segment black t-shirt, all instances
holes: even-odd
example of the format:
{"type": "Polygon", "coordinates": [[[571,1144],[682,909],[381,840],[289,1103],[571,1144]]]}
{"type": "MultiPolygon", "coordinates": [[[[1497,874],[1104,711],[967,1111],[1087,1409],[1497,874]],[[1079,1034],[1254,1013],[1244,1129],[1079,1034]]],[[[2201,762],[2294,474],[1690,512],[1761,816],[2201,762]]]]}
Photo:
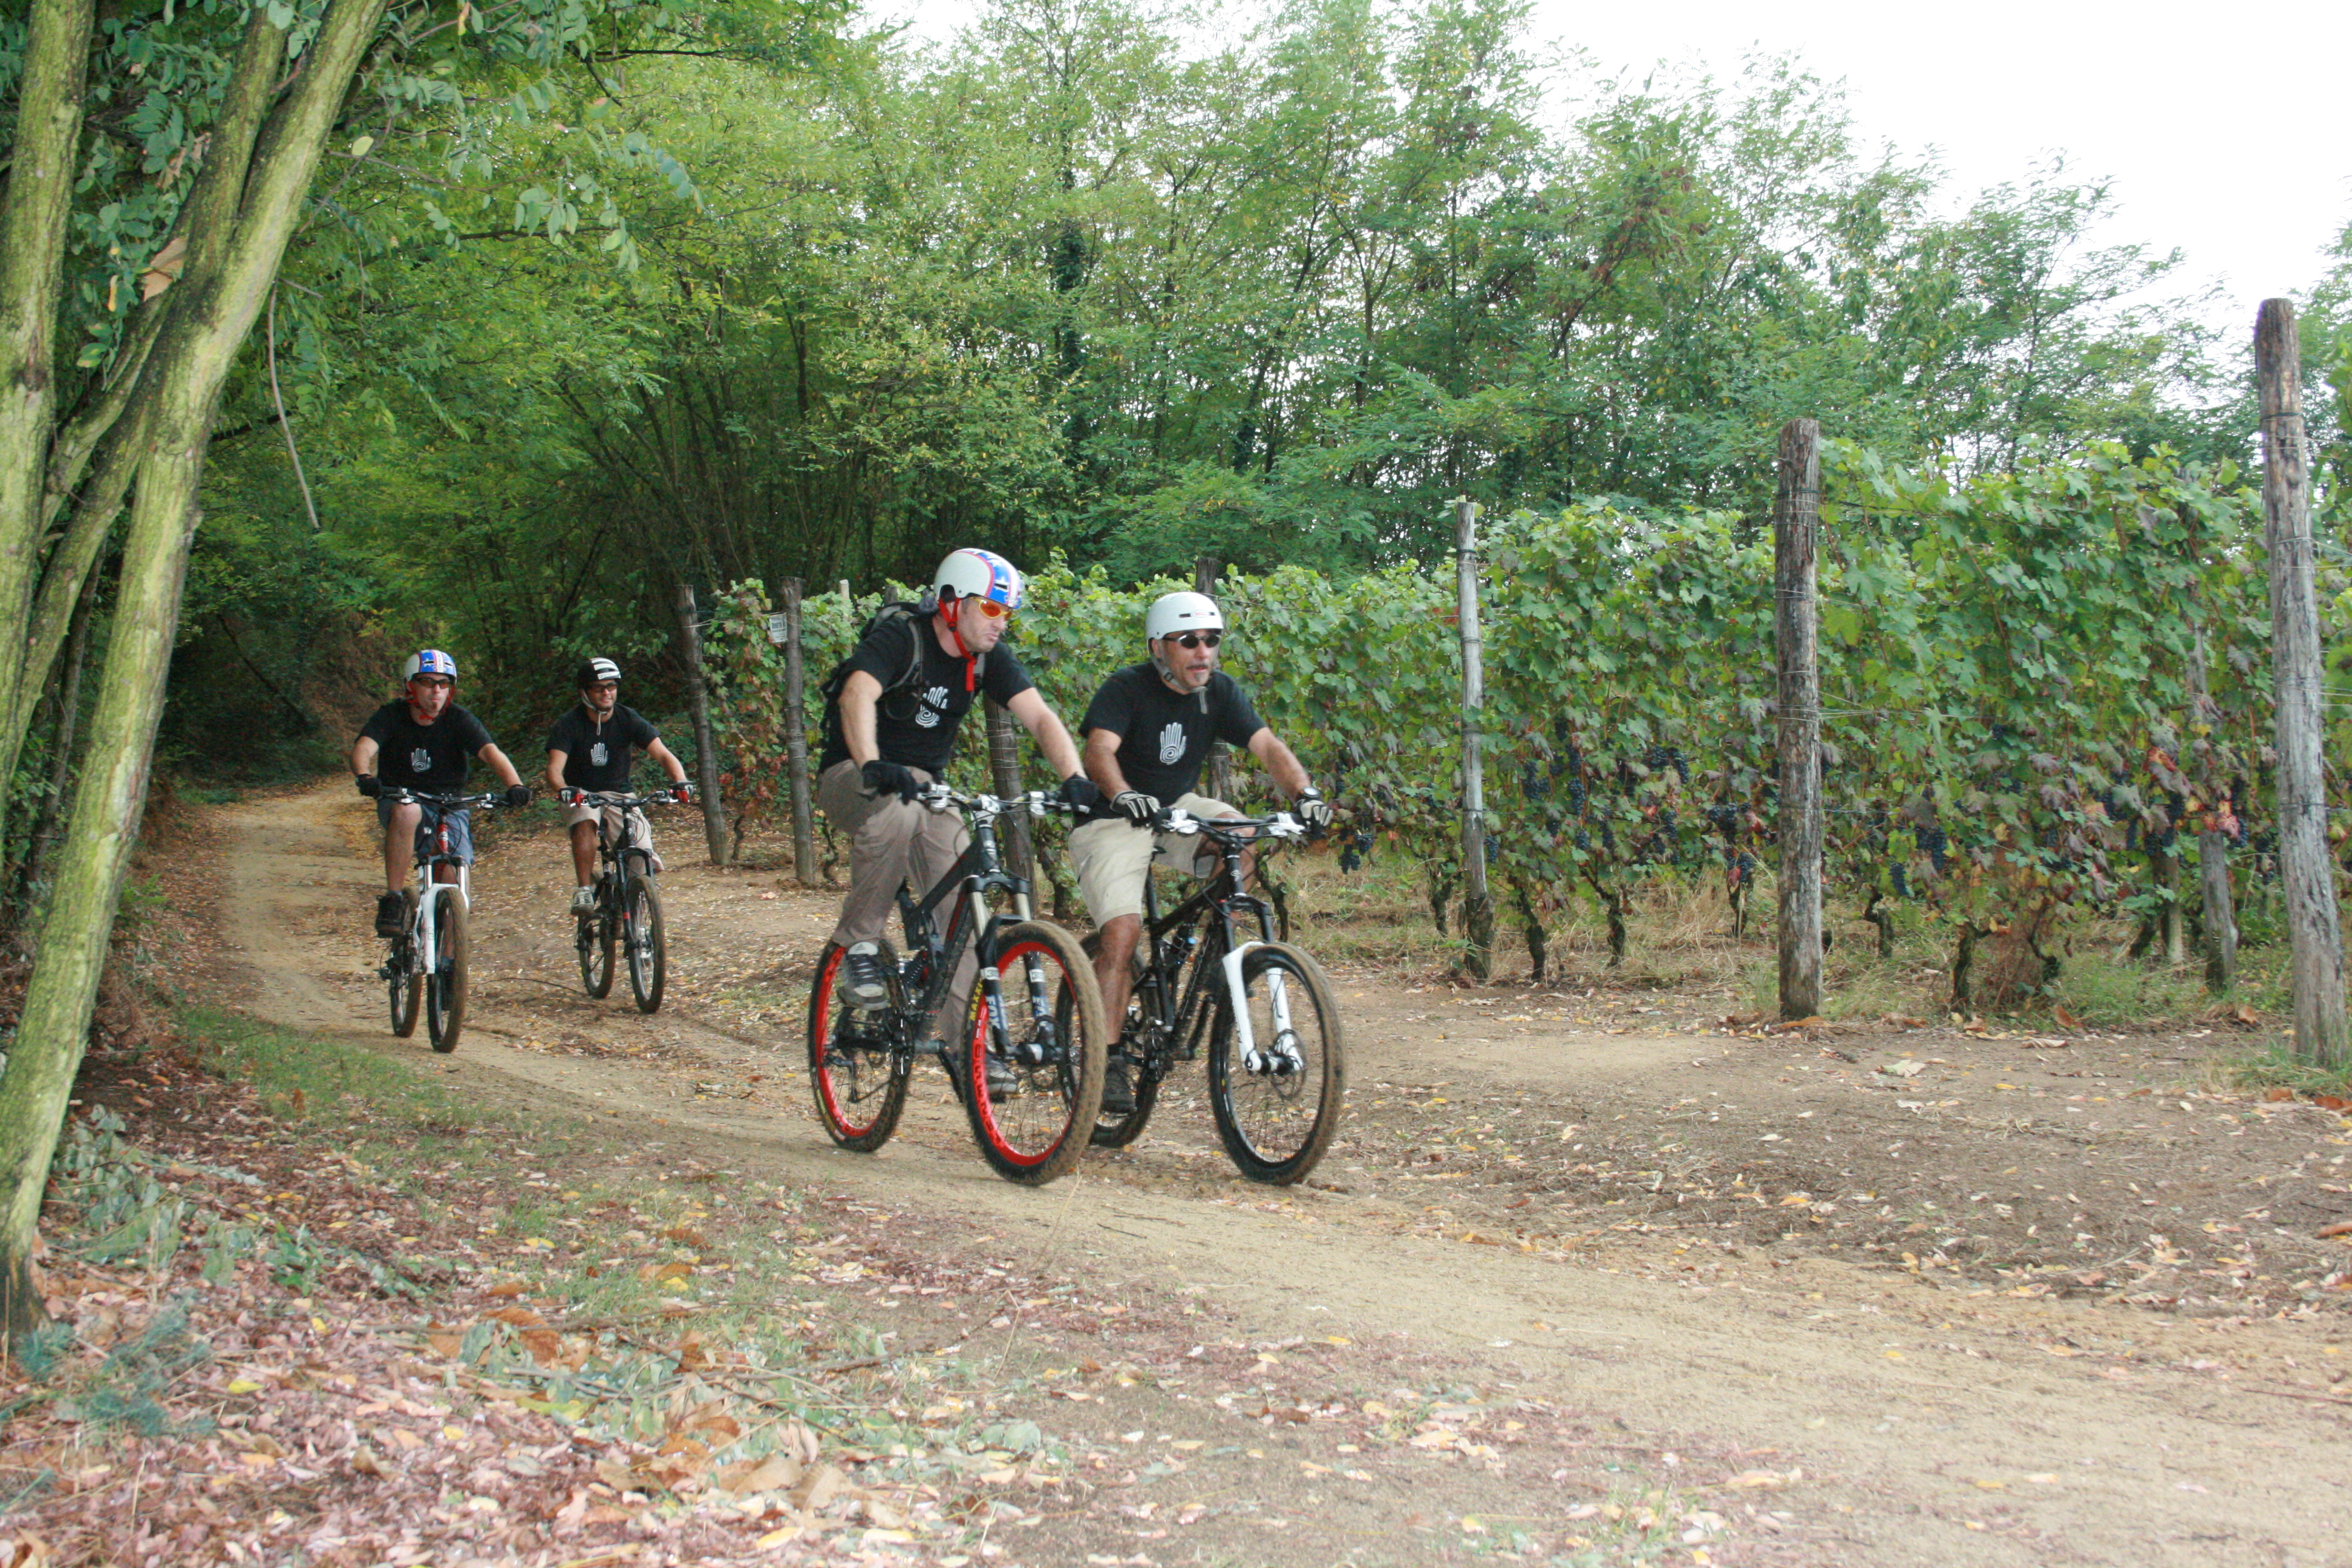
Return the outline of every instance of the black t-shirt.
{"type": "Polygon", "coordinates": [[[436,794],[457,794],[465,789],[470,760],[493,741],[487,730],[469,710],[452,703],[431,726],[416,724],[405,701],[393,701],[377,710],[365,723],[361,733],[378,742],[377,776],[386,785],[436,794]]]}
{"type": "MultiPolygon", "coordinates": [[[[886,620],[851,653],[850,668],[866,672],[886,688],[877,703],[877,745],[880,759],[941,775],[949,763],[959,725],[978,694],[968,687],[968,661],[941,647],[932,616],[911,620],[886,620]],[[911,684],[894,691],[888,684],[908,668],[910,635],[924,654],[921,667],[911,684]]],[[[978,690],[1003,705],[1034,684],[1010,648],[1002,642],[985,656],[978,690]]],[[[837,702],[827,708],[820,772],[848,758],[837,702]]]]}
{"type": "Polygon", "coordinates": [[[1081,733],[1101,729],[1122,737],[1114,756],[1129,786],[1169,803],[1195,789],[1213,741],[1243,748],[1264,726],[1245,692],[1227,674],[1215,672],[1202,691],[1182,696],[1169,688],[1153,664],[1147,662],[1122,668],[1107,679],[1090,702],[1081,726],[1081,733]]]}
{"type": "Polygon", "coordinates": [[[647,746],[659,738],[656,727],[632,709],[616,703],[610,718],[599,723],[583,703],[572,706],[551,726],[545,749],[567,753],[562,777],[566,785],[593,792],[624,792],[629,784],[635,748],[647,746]]]}

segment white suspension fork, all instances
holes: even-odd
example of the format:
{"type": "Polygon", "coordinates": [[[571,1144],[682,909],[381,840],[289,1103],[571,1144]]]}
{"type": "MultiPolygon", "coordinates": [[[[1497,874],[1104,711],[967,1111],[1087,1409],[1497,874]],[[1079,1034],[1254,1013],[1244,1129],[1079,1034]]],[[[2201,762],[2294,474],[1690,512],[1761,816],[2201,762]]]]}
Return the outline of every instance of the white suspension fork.
{"type": "Polygon", "coordinates": [[[1243,963],[1248,952],[1268,944],[1250,940],[1229,950],[1222,961],[1229,1001],[1244,1070],[1254,1073],[1263,1072],[1279,1058],[1294,1068],[1300,1066],[1286,991],[1286,975],[1278,968],[1270,969],[1264,974],[1276,1038],[1263,1051],[1255,1038],[1243,973],[1243,963]]]}

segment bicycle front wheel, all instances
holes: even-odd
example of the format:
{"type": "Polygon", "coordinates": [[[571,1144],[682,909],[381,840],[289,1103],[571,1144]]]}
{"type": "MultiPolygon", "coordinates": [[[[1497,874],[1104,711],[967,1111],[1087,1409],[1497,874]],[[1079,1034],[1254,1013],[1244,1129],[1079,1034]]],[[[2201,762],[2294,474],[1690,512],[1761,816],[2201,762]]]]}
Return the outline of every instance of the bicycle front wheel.
{"type": "Polygon", "coordinates": [[[632,990],[638,1011],[651,1015],[660,1006],[666,978],[666,943],[663,913],[657,889],[643,876],[631,879],[625,900],[622,935],[632,990]]]}
{"type": "Polygon", "coordinates": [[[1242,956],[1241,972],[1255,1059],[1244,1060],[1229,1002],[1223,992],[1208,1049],[1207,1076],[1213,1113],[1224,1148],[1239,1170],[1251,1180],[1287,1185],[1303,1179],[1322,1157],[1337,1131],[1344,1084],[1344,1042],[1336,1003],[1319,964],[1304,951],[1277,942],[1254,946],[1242,956]]]}
{"type": "Polygon", "coordinates": [[[1087,1146],[1098,1114],[1106,1043],[1100,996],[1091,968],[1076,940],[1056,926],[1028,921],[1004,929],[998,942],[993,966],[997,979],[982,978],[973,990],[962,1047],[966,1111],[982,1152],[996,1173],[1021,1184],[1045,1184],[1073,1169],[1087,1146]],[[992,1016],[1003,1019],[1001,1037],[992,1016]]]}
{"type": "Polygon", "coordinates": [[[429,1042],[435,1053],[448,1054],[456,1049],[466,1010],[469,975],[469,947],[467,904],[463,894],[452,887],[438,896],[436,963],[425,982],[425,1007],[429,1042]]]}
{"type": "MultiPolygon", "coordinates": [[[[833,1142],[853,1152],[872,1152],[889,1141],[905,1105],[911,1062],[891,1050],[886,1037],[872,1034],[881,1022],[855,1014],[840,993],[845,947],[829,942],[820,955],[809,1007],[808,1048],[812,1089],[819,1117],[833,1142]]],[[[879,944],[885,973],[896,969],[896,953],[887,942],[879,944]]]]}

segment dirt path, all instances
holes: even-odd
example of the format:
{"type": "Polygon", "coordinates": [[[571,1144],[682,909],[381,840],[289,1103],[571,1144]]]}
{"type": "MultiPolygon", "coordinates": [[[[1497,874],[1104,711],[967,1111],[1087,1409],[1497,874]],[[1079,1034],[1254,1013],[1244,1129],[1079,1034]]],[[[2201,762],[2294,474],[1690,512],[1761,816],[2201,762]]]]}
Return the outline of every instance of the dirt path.
{"type": "MultiPolygon", "coordinates": [[[[929,1215],[941,1231],[1140,1293],[1211,1298],[1250,1339],[1339,1344],[1345,1375],[1377,1390],[1384,1346],[1458,1364],[1469,1379],[1638,1436],[1656,1479],[1758,1520],[1714,1546],[1715,1561],[2344,1564],[2339,1504],[2352,1413],[2341,1269],[2294,1203],[2343,1211],[2346,1124],[2333,1113],[2199,1094],[2197,1039],[2085,1037],[2061,1046],[1957,1031],[1790,1040],[1689,1027],[1698,1005],[1524,991],[1459,994],[1339,975],[1351,1035],[1349,1123],[1312,1186],[1281,1194],[1248,1186],[1225,1166],[1191,1080],[1174,1087],[1144,1142],[1040,1193],[990,1178],[936,1075],[925,1074],[898,1138],[877,1158],[833,1152],[807,1110],[798,1007],[833,903],[759,876],[683,867],[664,879],[674,941],[671,998],[656,1018],[582,994],[572,975],[560,847],[552,835],[509,840],[477,870],[473,1012],[453,1058],[389,1037],[366,925],[373,826],[364,801],[326,789],[226,811],[229,941],[250,974],[244,1005],[268,1019],[429,1065],[485,1099],[610,1120],[738,1169],[929,1215]]],[[[1436,1560],[1334,1504],[1330,1538],[1288,1535],[1283,1562],[1436,1560]]],[[[1516,1517],[1557,1522],[1587,1496],[1519,1467],[1487,1468],[1480,1496],[1505,1489],[1516,1517]]],[[[1454,1472],[1438,1469],[1412,1506],[1441,1511],[1454,1472]]],[[[1195,1561],[1161,1542],[1150,1561],[1195,1561]]]]}

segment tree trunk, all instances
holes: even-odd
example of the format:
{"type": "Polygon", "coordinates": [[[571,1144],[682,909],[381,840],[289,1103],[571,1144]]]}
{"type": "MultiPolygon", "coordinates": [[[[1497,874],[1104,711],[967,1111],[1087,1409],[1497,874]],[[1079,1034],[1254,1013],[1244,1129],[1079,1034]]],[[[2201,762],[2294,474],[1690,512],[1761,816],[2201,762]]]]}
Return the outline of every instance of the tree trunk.
{"type": "Polygon", "coordinates": [[[89,625],[96,607],[98,575],[92,572],[77,604],[59,681],[58,722],[51,744],[49,786],[32,826],[20,881],[26,901],[30,903],[30,891],[41,879],[54,847],[59,824],[65,815],[70,788],[80,705],[80,686],[87,657],[89,625]]]}
{"type": "MultiPolygon", "coordinates": [[[[984,698],[985,725],[992,792],[1001,798],[1010,799],[1023,794],[1022,731],[1009,711],[989,698],[984,698]]],[[[1008,813],[1000,819],[999,846],[1005,868],[1017,877],[1032,880],[1033,854],[1029,817],[1024,813],[1008,813]]]]}
{"type": "MultiPolygon", "coordinates": [[[[1208,796],[1230,802],[1234,785],[1230,749],[1223,742],[1213,740],[1206,761],[1205,773],[1208,796]]],[[[1217,557],[1204,555],[1196,559],[1193,591],[1214,597],[1221,571],[1221,563],[1217,557]]]]}
{"type": "Polygon", "coordinates": [[[709,713],[708,684],[703,660],[694,590],[689,584],[679,584],[676,599],[688,691],[690,717],[696,737],[698,784],[706,831],[707,850],[711,866],[725,866],[729,861],[729,833],[719,785],[719,774],[709,713]]]}
{"type": "MultiPolygon", "coordinates": [[[[257,137],[239,205],[225,209],[227,233],[190,233],[191,267],[200,256],[212,270],[193,289],[184,277],[151,364],[153,443],[139,463],[107,658],[85,767],[37,948],[8,1071],[0,1079],[0,1334],[10,1342],[46,1319],[30,1268],[43,1188],[83,1048],[123,875],[140,824],[194,528],[204,461],[221,390],[271,288],[336,116],[381,15],[383,0],[332,0],[286,92],[257,137]]],[[[262,11],[248,27],[236,68],[238,80],[282,58],[285,38],[262,11]]],[[[237,145],[239,128],[223,124],[215,151],[237,145]]]]}
{"type": "MultiPolygon", "coordinates": [[[[45,479],[55,412],[56,315],[82,115],[86,66],[94,8],[89,0],[33,0],[27,21],[9,175],[0,196],[0,626],[23,626],[29,616],[41,564],[45,479]]],[[[0,862],[6,860],[6,780],[13,775],[24,729],[47,670],[26,681],[26,647],[20,634],[0,635],[0,862]]]]}
{"type": "Polygon", "coordinates": [[[2333,1071],[2352,1064],[2352,1033],[2347,1033],[2345,967],[2334,868],[2326,835],[2326,805],[2323,760],[2322,668],[2294,312],[2289,300],[2272,298],[2261,305],[2256,339],[2264,463],[2263,500],[2273,641],[2277,800],[2281,862],[2291,943],[2295,1047],[2300,1058],[2333,1071]]]}
{"type": "Polygon", "coordinates": [[[1484,982],[1491,976],[1495,910],[1488,882],[1480,728],[1484,706],[1483,636],[1480,628],[1475,524],[1480,509],[1475,502],[1455,500],[1458,628],[1463,658],[1462,732],[1463,811],[1460,829],[1463,857],[1465,966],[1473,978],[1484,982]]]}
{"type": "Polygon", "coordinates": [[[1783,1019],[1818,1016],[1822,1006],[1823,804],[1821,797],[1819,686],[1817,663],[1816,538],[1819,510],[1819,425],[1808,418],[1785,425],[1780,438],[1775,520],[1780,787],[1779,1005],[1783,1019]]]}

